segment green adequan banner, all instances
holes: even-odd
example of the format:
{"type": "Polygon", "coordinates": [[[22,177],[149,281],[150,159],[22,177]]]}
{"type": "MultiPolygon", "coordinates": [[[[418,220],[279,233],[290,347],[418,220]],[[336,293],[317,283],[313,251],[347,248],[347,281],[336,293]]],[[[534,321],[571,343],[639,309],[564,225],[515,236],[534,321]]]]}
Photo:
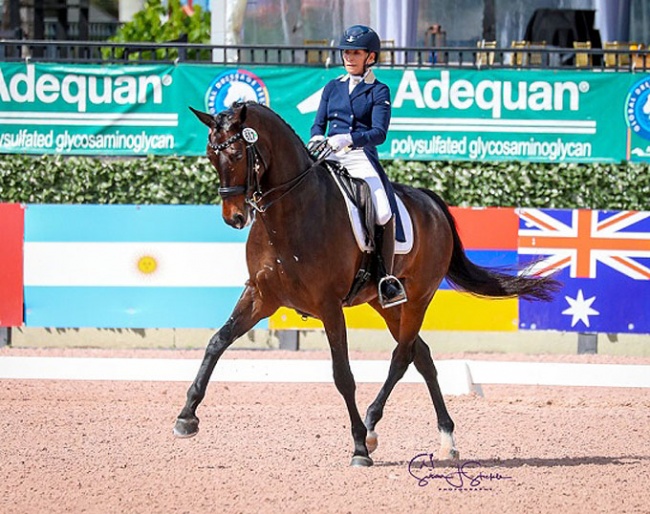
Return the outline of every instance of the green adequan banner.
{"type": "MultiPolygon", "coordinates": [[[[390,87],[392,94],[392,121],[387,141],[378,149],[383,159],[430,160],[521,160],[552,162],[609,162],[650,160],[650,75],[588,70],[552,71],[537,70],[377,69],[376,76],[390,87]]],[[[341,68],[251,67],[196,65],[87,65],[0,63],[0,153],[47,153],[99,155],[205,154],[207,131],[189,110],[189,106],[216,114],[238,100],[253,100],[268,105],[285,119],[306,142],[324,83],[342,74],[341,68]]]]}

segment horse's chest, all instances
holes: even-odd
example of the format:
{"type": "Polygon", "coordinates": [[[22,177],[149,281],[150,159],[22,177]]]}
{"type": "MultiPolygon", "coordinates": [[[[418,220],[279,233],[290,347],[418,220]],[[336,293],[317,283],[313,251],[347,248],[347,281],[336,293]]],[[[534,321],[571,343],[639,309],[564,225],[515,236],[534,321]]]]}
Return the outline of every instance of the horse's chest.
{"type": "Polygon", "coordinates": [[[302,276],[302,269],[300,259],[296,254],[289,257],[275,256],[271,259],[267,258],[256,263],[251,270],[255,276],[257,282],[261,284],[267,282],[272,281],[275,288],[278,281],[283,283],[288,282],[294,282],[302,276]]]}

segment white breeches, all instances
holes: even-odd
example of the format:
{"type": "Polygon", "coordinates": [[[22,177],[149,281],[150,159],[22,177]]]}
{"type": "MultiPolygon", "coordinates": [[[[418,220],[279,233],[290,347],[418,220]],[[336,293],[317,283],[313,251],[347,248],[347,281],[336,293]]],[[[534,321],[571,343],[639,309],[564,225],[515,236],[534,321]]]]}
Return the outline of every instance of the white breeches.
{"type": "Polygon", "coordinates": [[[385,191],[381,179],[362,149],[356,149],[345,153],[341,152],[331,155],[328,159],[340,162],[348,171],[352,177],[359,178],[367,182],[370,188],[372,200],[376,215],[376,223],[379,225],[384,225],[391,219],[392,213],[386,192],[385,191]]]}

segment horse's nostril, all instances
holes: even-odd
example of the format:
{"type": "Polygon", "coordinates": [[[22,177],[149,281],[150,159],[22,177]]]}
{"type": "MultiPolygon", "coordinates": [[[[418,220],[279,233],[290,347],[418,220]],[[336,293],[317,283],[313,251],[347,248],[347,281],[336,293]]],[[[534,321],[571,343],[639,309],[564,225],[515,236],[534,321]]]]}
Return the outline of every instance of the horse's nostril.
{"type": "Polygon", "coordinates": [[[240,213],[237,213],[233,218],[234,223],[236,227],[241,228],[245,226],[246,220],[244,216],[240,213]]]}

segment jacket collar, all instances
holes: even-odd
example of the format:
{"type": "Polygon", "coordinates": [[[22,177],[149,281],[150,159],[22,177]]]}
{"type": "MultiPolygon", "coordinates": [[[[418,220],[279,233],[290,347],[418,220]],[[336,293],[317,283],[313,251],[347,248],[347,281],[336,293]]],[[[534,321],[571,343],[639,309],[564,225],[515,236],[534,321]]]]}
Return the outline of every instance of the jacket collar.
{"type": "MultiPolygon", "coordinates": [[[[372,84],[376,81],[376,77],[372,69],[369,69],[366,73],[362,81],[363,82],[367,84],[372,84]]],[[[344,74],[340,79],[341,82],[345,82],[347,83],[350,79],[351,78],[349,74],[344,74]]]]}

